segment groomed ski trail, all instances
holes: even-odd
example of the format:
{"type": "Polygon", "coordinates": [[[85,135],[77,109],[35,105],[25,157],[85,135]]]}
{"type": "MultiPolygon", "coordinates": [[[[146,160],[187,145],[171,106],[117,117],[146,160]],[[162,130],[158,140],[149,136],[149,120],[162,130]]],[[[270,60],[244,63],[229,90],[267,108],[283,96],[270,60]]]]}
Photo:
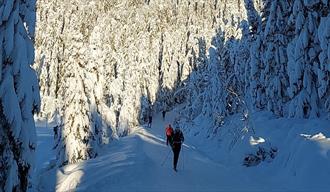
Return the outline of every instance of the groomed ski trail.
{"type": "Polygon", "coordinates": [[[66,166],[58,170],[56,174],[57,180],[54,187],[56,191],[138,191],[245,191],[248,189],[256,189],[261,190],[260,185],[255,186],[245,177],[235,171],[220,164],[214,162],[201,153],[194,147],[189,144],[189,138],[186,138],[187,143],[184,143],[180,155],[178,165],[178,172],[173,171],[173,154],[169,146],[166,146],[164,133],[165,125],[173,119],[169,116],[164,122],[159,115],[154,118],[154,122],[151,128],[138,127],[128,136],[113,142],[107,146],[99,157],[80,163],[66,166]],[[170,151],[170,153],[163,166],[162,163],[170,151]]]}

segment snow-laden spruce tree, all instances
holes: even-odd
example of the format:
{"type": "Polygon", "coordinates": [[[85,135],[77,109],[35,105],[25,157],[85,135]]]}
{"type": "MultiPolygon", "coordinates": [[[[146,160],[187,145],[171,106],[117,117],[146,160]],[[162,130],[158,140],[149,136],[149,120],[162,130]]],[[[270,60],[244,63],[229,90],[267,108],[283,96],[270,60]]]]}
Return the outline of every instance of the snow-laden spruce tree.
{"type": "Polygon", "coordinates": [[[225,71],[220,64],[221,55],[220,54],[224,47],[224,39],[222,31],[218,31],[216,35],[212,38],[212,46],[208,49],[209,55],[207,68],[206,75],[206,81],[210,82],[206,88],[205,93],[203,100],[203,108],[202,113],[204,117],[213,122],[213,127],[211,132],[216,132],[218,127],[222,126],[222,121],[226,114],[226,103],[222,101],[226,100],[226,90],[223,89],[224,83],[221,78],[222,78],[220,74],[225,71]]]}
{"type": "Polygon", "coordinates": [[[76,25],[68,25],[64,26],[63,31],[67,34],[62,38],[73,43],[66,44],[66,48],[63,53],[65,60],[58,64],[65,70],[61,71],[62,78],[61,85],[58,92],[62,102],[60,106],[62,117],[59,126],[59,138],[57,138],[58,164],[61,165],[78,162],[84,160],[97,157],[99,145],[104,142],[103,136],[106,132],[104,129],[108,128],[100,113],[99,104],[103,98],[102,88],[101,84],[102,80],[101,72],[102,68],[98,68],[97,63],[92,60],[86,59],[91,57],[93,48],[92,48],[89,37],[91,33],[88,28],[85,28],[86,21],[93,23],[97,17],[95,12],[89,10],[95,9],[95,5],[87,2],[80,4],[77,0],[68,4],[65,8],[68,10],[73,10],[79,4],[83,14],[78,15],[73,12],[65,12],[65,17],[70,18],[76,25]]]}
{"type": "Polygon", "coordinates": [[[264,23],[263,23],[261,36],[262,42],[262,49],[260,61],[262,64],[261,74],[262,78],[260,86],[264,89],[265,98],[267,109],[277,115],[282,116],[284,115],[284,105],[288,98],[287,89],[288,85],[287,66],[287,62],[286,47],[293,34],[289,25],[286,25],[291,10],[288,1],[280,0],[276,0],[272,1],[266,1],[262,16],[264,23]]]}
{"type": "Polygon", "coordinates": [[[321,51],[320,42],[318,35],[318,28],[322,16],[326,16],[328,11],[328,1],[304,0],[294,0],[290,21],[295,27],[295,38],[289,43],[287,48],[288,60],[288,72],[290,85],[289,92],[291,99],[289,109],[289,115],[296,117],[316,117],[320,115],[320,107],[322,104],[320,98],[325,96],[326,91],[324,91],[324,81],[329,81],[321,77],[326,71],[324,67],[320,67],[325,64],[323,60],[321,66],[319,58],[324,59],[325,58],[319,57],[321,51]],[[317,82],[319,78],[322,82],[317,82]],[[321,90],[321,94],[317,92],[321,90]],[[323,87],[323,88],[318,89],[318,87],[323,87]]]}
{"type": "Polygon", "coordinates": [[[317,89],[320,100],[324,105],[325,110],[329,113],[330,111],[330,9],[330,5],[328,1],[323,1],[322,0],[323,4],[320,10],[321,10],[320,17],[320,22],[318,26],[317,35],[319,42],[320,48],[321,48],[320,52],[318,56],[319,62],[319,68],[317,73],[318,85],[317,89]]]}
{"type": "Polygon", "coordinates": [[[26,191],[28,187],[34,165],[34,152],[36,148],[36,135],[33,114],[38,111],[40,106],[39,87],[36,74],[31,66],[34,61],[34,44],[35,22],[35,1],[5,0],[7,1],[0,0],[0,80],[0,156],[0,191],[26,191]]]}
{"type": "Polygon", "coordinates": [[[83,66],[83,65],[77,56],[75,60],[67,66],[67,72],[65,75],[66,82],[64,86],[64,95],[67,95],[64,100],[63,111],[64,115],[62,119],[62,124],[60,128],[60,135],[58,149],[59,160],[62,164],[73,163],[95,157],[97,154],[99,144],[102,142],[100,135],[102,132],[102,121],[100,118],[96,104],[96,100],[94,95],[93,88],[97,83],[97,77],[88,70],[87,66],[83,66]]]}
{"type": "Polygon", "coordinates": [[[247,72],[250,74],[247,74],[248,80],[248,89],[252,104],[254,109],[260,109],[264,108],[266,101],[264,88],[262,85],[264,76],[262,75],[263,63],[261,62],[262,44],[262,31],[261,18],[260,13],[256,9],[252,0],[245,0],[245,4],[247,11],[247,19],[249,27],[250,33],[249,40],[250,38],[250,57],[248,62],[249,66],[247,72]]]}
{"type": "Polygon", "coordinates": [[[37,12],[38,10],[37,18],[36,39],[35,43],[36,49],[36,63],[34,66],[38,74],[40,87],[40,92],[42,100],[41,107],[40,116],[46,118],[50,121],[55,120],[55,111],[61,113],[62,97],[61,99],[60,88],[64,82],[63,75],[65,69],[63,65],[56,64],[66,59],[64,54],[66,38],[64,32],[65,24],[66,20],[65,15],[65,4],[57,0],[50,1],[48,0],[43,1],[37,1],[37,12]],[[52,37],[48,37],[50,33],[52,37]],[[56,6],[56,12],[54,10],[56,6]]]}

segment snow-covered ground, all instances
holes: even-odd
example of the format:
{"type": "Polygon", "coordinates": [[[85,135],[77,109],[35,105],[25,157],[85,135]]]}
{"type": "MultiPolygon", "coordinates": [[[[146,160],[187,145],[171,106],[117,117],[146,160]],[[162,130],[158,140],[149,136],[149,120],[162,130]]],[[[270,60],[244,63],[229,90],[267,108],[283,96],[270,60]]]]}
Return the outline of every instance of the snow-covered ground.
{"type": "MultiPolygon", "coordinates": [[[[240,139],[233,149],[229,150],[224,145],[225,141],[219,141],[215,139],[206,139],[201,135],[195,137],[190,133],[186,133],[185,143],[179,158],[178,172],[174,172],[172,168],[172,153],[165,143],[164,130],[166,124],[173,121],[175,114],[169,114],[164,121],[159,115],[155,115],[152,128],[137,127],[128,137],[121,138],[104,147],[101,155],[94,159],[79,163],[66,166],[56,170],[46,166],[38,169],[42,173],[39,177],[39,184],[37,188],[40,191],[119,191],[279,191],[330,191],[330,185],[328,181],[330,174],[330,125],[329,121],[318,119],[314,120],[276,119],[266,113],[255,114],[255,123],[256,135],[252,138],[240,139]],[[263,141],[277,147],[279,152],[271,162],[262,161],[259,165],[251,167],[242,166],[244,155],[249,153],[263,141]]],[[[40,145],[38,145],[37,158],[38,165],[47,165],[47,161],[53,157],[52,149],[53,145],[52,130],[38,127],[38,134],[40,145]]]]}
{"type": "Polygon", "coordinates": [[[37,120],[36,123],[36,128],[38,140],[37,144],[36,153],[36,166],[34,170],[33,181],[33,190],[31,191],[40,191],[35,188],[39,185],[39,181],[42,180],[42,175],[41,173],[45,172],[45,170],[50,168],[49,164],[51,160],[55,159],[55,156],[53,148],[54,146],[54,136],[52,127],[53,125],[47,123],[47,121],[43,120],[37,120]]]}

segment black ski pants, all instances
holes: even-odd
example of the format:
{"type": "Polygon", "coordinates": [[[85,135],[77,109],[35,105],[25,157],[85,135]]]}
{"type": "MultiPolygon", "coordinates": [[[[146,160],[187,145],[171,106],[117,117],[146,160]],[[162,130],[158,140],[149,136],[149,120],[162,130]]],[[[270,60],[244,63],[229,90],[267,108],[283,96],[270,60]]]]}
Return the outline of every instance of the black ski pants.
{"type": "Polygon", "coordinates": [[[172,149],[173,151],[174,156],[173,157],[173,168],[176,169],[177,167],[177,166],[179,155],[181,148],[181,143],[173,143],[172,149]]]}

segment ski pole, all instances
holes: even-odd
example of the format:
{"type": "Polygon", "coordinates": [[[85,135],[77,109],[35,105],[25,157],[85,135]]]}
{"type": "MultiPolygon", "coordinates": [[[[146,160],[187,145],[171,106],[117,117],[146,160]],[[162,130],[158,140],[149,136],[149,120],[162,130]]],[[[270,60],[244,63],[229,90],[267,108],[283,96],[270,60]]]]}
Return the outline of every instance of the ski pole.
{"type": "Polygon", "coordinates": [[[183,162],[182,166],[183,164],[183,171],[184,169],[184,160],[185,162],[184,150],[183,151],[184,147],[183,145],[182,150],[183,162]]]}
{"type": "Polygon", "coordinates": [[[161,166],[163,166],[168,158],[171,151],[172,150],[169,150],[166,156],[161,164],[161,166]]]}

